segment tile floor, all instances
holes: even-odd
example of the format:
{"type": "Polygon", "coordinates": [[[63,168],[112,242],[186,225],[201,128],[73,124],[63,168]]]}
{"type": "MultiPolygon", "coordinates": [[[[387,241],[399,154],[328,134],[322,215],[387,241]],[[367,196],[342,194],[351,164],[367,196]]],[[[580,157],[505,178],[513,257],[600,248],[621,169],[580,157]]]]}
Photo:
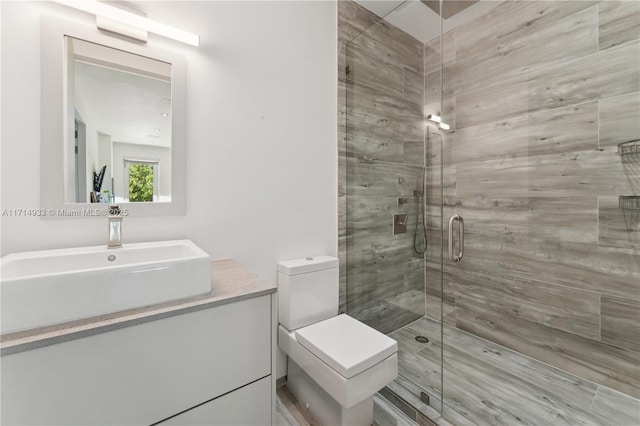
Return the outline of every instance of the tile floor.
{"type": "MultiPolygon", "coordinates": [[[[591,382],[496,344],[449,326],[444,327],[444,418],[456,425],[510,425],[579,425],[640,426],[640,401],[606,387],[591,382]]],[[[399,371],[401,375],[390,387],[400,397],[422,406],[422,411],[430,409],[415,396],[419,393],[418,383],[431,395],[431,405],[439,408],[441,343],[439,323],[424,317],[390,334],[399,343],[399,371]],[[419,343],[414,339],[418,334],[429,338],[429,343],[419,343]]]]}

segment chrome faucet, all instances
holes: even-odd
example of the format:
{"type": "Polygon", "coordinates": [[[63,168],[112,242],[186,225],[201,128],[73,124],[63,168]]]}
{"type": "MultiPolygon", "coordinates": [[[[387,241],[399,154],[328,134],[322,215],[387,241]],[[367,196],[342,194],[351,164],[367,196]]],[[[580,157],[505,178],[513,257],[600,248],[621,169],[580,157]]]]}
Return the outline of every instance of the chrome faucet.
{"type": "Polygon", "coordinates": [[[123,218],[121,212],[119,205],[109,205],[109,227],[108,248],[122,248],[121,235],[121,227],[123,218]]]}

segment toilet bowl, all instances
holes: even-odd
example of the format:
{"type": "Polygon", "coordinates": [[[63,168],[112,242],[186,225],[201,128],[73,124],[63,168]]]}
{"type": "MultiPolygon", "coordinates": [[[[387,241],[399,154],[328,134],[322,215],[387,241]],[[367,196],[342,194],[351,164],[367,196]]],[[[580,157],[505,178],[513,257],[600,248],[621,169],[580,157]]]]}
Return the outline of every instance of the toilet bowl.
{"type": "Polygon", "coordinates": [[[397,376],[397,343],[389,337],[345,314],[338,315],[338,259],[326,256],[318,256],[279,263],[278,268],[278,287],[279,310],[278,345],[288,356],[287,382],[289,388],[299,401],[321,425],[370,425],[373,420],[373,395],[397,376]]]}

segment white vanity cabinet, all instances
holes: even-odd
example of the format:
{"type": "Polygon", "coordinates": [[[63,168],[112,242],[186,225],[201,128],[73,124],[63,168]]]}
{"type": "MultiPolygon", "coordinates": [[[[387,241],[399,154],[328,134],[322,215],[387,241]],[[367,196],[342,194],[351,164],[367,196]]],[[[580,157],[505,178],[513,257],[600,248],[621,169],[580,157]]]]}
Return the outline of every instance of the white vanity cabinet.
{"type": "Polygon", "coordinates": [[[184,313],[167,313],[165,317],[88,336],[3,356],[1,360],[1,424],[6,425],[32,424],[45,425],[90,425],[211,424],[267,425],[272,423],[275,383],[272,374],[273,340],[272,293],[239,301],[184,313]]]}
{"type": "Polygon", "coordinates": [[[267,419],[271,412],[270,402],[262,396],[269,391],[271,384],[270,378],[266,377],[232,392],[224,395],[160,423],[163,426],[199,426],[213,424],[229,426],[264,426],[267,419]]]}

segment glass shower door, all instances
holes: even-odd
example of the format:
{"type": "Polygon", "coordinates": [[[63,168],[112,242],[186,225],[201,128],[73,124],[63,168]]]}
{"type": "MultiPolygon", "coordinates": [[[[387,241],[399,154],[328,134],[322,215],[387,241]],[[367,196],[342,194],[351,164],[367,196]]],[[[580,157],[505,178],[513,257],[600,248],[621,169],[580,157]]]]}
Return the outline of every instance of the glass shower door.
{"type": "Polygon", "coordinates": [[[433,221],[445,221],[444,262],[427,261],[427,296],[430,270],[443,273],[442,287],[444,416],[455,424],[638,424],[640,385],[640,232],[637,219],[638,206],[632,202],[640,193],[640,155],[630,149],[640,137],[640,8],[637,2],[506,1],[473,20],[457,25],[424,47],[442,58],[443,81],[440,89],[439,75],[426,73],[427,113],[439,113],[451,129],[442,131],[442,149],[427,149],[427,168],[442,164],[442,216],[437,207],[428,211],[433,221]],[[461,236],[456,215],[464,219],[464,256],[458,261],[461,236]]]}

